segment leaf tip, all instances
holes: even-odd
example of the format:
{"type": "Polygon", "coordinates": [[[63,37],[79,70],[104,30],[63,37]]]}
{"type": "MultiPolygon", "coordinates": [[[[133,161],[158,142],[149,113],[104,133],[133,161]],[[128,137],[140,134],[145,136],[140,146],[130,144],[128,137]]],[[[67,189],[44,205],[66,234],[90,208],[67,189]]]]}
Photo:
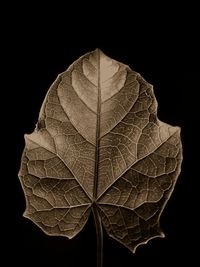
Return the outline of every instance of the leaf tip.
{"type": "Polygon", "coordinates": [[[162,238],[165,238],[165,236],[164,232],[160,232],[160,236],[158,237],[162,238]]]}
{"type": "Polygon", "coordinates": [[[103,53],[101,49],[100,48],[96,48],[94,52],[99,53],[103,53]]]}
{"type": "Polygon", "coordinates": [[[178,134],[180,135],[181,133],[181,127],[177,126],[176,126],[178,134]]]}
{"type": "Polygon", "coordinates": [[[26,218],[29,218],[28,213],[25,211],[27,210],[25,210],[22,216],[26,218]]]}
{"type": "Polygon", "coordinates": [[[137,247],[135,247],[132,249],[132,253],[135,254],[136,252],[137,247]]]}
{"type": "Polygon", "coordinates": [[[95,54],[101,56],[99,57],[106,56],[103,51],[99,48],[97,48],[92,52],[95,54]]]}
{"type": "Polygon", "coordinates": [[[26,142],[27,141],[29,134],[24,134],[24,138],[26,142]]]}
{"type": "Polygon", "coordinates": [[[73,235],[67,235],[67,238],[70,240],[74,238],[76,234],[71,234],[73,235]]]}

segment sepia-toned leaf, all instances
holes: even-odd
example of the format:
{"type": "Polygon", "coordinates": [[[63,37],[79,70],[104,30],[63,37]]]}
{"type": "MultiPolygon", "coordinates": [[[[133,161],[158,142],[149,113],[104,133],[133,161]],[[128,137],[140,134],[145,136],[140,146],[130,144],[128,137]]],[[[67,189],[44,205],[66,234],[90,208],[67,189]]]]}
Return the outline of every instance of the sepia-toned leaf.
{"type": "Polygon", "coordinates": [[[153,87],[143,79],[141,75],[131,69],[127,66],[108,57],[98,49],[83,56],[72,64],[66,71],[60,74],[49,90],[43,103],[36,128],[32,134],[25,135],[26,144],[23,154],[19,175],[26,199],[26,209],[24,215],[35,223],[48,235],[60,235],[71,238],[80,232],[86,223],[94,206],[108,235],[117,240],[134,252],[138,245],[143,244],[155,237],[163,237],[164,234],[160,228],[159,219],[164,207],[172,192],[179,174],[182,157],[182,151],[180,137],[180,128],[171,126],[157,119],[157,103],[153,91],[153,87]]]}

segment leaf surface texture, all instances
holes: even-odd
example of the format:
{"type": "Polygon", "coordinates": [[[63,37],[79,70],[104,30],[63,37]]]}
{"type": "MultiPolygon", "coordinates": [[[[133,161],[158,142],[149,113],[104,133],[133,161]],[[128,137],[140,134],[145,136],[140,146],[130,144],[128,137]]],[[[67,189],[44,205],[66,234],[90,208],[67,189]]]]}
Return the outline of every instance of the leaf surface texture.
{"type": "Polygon", "coordinates": [[[26,145],[23,154],[19,176],[25,194],[27,206],[24,215],[35,223],[46,233],[50,235],[60,235],[71,238],[78,234],[84,226],[95,203],[103,225],[109,235],[120,242],[134,252],[137,246],[144,243],[153,238],[164,236],[159,224],[159,219],[164,207],[172,192],[180,171],[182,156],[182,150],[180,138],[180,128],[171,126],[157,119],[157,105],[152,86],[143,79],[140,74],[131,70],[128,66],[118,62],[108,57],[98,49],[83,56],[72,64],[66,71],[60,74],[49,90],[43,103],[36,128],[33,133],[25,136],[26,145]]]}

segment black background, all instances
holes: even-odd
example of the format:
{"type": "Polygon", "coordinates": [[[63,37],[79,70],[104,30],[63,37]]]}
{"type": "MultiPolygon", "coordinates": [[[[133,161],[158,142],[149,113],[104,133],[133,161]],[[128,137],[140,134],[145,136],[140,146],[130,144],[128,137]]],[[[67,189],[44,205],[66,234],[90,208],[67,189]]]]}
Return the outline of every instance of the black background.
{"type": "Polygon", "coordinates": [[[2,191],[3,201],[1,218],[4,225],[2,229],[4,255],[7,263],[1,266],[9,266],[9,262],[13,262],[18,266],[95,266],[96,256],[96,239],[93,218],[91,217],[82,232],[71,240],[61,237],[49,237],[30,221],[22,217],[25,206],[25,199],[17,175],[19,169],[21,156],[24,146],[23,134],[32,132],[35,126],[41,105],[48,89],[59,73],[63,71],[75,60],[85,53],[93,50],[98,47],[107,55],[126,64],[139,73],[149,82],[154,85],[155,94],[159,104],[158,116],[162,121],[181,127],[184,153],[182,172],[178,180],[175,190],[164,211],[161,220],[161,225],[166,235],[166,239],[154,239],[144,246],[139,247],[134,255],[127,249],[104,233],[104,267],[113,266],[144,266],[148,265],[163,266],[182,261],[195,265],[197,259],[198,223],[199,208],[198,203],[198,184],[199,176],[198,171],[199,101],[199,59],[198,26],[196,7],[191,4],[182,4],[177,7],[165,4],[152,6],[145,4],[138,6],[133,1],[133,6],[114,4],[110,10],[106,5],[90,6],[84,8],[77,3],[72,7],[68,5],[47,5],[43,7],[34,5],[12,5],[7,11],[7,22],[12,21],[5,27],[5,50],[2,50],[2,55],[7,57],[4,67],[8,76],[4,90],[7,94],[2,100],[2,106],[6,104],[8,108],[2,114],[6,122],[5,138],[2,142],[6,149],[6,161],[2,167],[6,169],[3,178],[2,191]]]}

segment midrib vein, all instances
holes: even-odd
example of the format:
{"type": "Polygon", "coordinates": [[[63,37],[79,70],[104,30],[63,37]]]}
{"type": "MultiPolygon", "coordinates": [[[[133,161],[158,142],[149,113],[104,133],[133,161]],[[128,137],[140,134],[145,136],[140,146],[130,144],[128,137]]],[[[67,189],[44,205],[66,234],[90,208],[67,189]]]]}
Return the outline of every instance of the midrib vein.
{"type": "Polygon", "coordinates": [[[94,179],[94,183],[93,198],[93,202],[95,202],[97,198],[97,192],[99,173],[99,167],[98,169],[99,161],[99,154],[100,136],[100,123],[101,105],[101,92],[100,77],[101,73],[100,72],[100,51],[98,48],[97,53],[97,63],[98,61],[97,70],[98,86],[98,90],[97,109],[97,113],[96,130],[96,140],[95,157],[95,164],[94,179]]]}

